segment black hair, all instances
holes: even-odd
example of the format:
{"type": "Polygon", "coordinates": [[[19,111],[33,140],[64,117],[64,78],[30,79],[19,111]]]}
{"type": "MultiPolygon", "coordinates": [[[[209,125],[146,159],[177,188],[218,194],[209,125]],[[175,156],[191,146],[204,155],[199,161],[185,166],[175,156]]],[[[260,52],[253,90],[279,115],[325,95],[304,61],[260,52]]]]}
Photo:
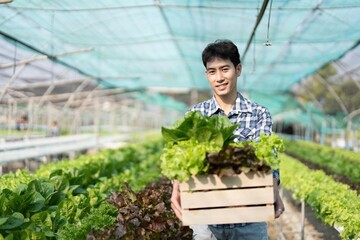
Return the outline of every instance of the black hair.
{"type": "Polygon", "coordinates": [[[228,59],[233,63],[235,68],[239,63],[240,65],[240,55],[237,47],[232,41],[224,39],[225,40],[219,39],[214,42],[209,44],[208,44],[202,53],[202,60],[205,67],[206,69],[206,64],[210,61],[211,61],[215,58],[219,58],[227,60],[228,59]]]}

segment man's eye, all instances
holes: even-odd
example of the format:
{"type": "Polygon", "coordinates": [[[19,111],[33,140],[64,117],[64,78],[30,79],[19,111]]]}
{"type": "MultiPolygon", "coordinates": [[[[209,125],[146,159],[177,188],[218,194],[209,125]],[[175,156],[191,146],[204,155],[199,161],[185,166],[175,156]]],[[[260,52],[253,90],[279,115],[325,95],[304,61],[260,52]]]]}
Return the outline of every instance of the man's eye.
{"type": "Polygon", "coordinates": [[[223,71],[223,72],[227,72],[229,69],[228,68],[224,68],[223,71]]]}
{"type": "Polygon", "coordinates": [[[214,75],[215,73],[215,71],[209,71],[209,74],[214,75]]]}

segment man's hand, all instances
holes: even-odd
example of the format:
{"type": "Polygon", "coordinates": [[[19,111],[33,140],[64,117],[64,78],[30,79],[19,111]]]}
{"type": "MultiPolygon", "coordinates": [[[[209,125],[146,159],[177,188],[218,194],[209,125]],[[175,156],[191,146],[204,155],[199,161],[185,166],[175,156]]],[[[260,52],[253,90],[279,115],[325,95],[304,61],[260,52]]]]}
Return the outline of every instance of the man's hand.
{"type": "Polygon", "coordinates": [[[180,194],[179,183],[178,181],[174,181],[173,183],[173,187],[171,199],[171,207],[176,215],[181,222],[182,220],[181,208],[180,199],[180,194]]]}
{"type": "Polygon", "coordinates": [[[274,196],[275,204],[274,202],[275,210],[275,218],[278,218],[285,210],[285,208],[282,200],[279,193],[278,184],[276,179],[275,178],[273,179],[274,183],[274,196]]]}

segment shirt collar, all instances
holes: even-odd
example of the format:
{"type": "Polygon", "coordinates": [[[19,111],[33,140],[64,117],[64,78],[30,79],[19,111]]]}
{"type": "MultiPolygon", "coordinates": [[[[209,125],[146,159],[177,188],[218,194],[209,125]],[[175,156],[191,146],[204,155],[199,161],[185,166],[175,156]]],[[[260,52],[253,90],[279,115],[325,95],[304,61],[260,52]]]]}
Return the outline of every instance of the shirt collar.
{"type": "MultiPolygon", "coordinates": [[[[238,92],[237,95],[237,99],[236,97],[235,103],[230,113],[231,114],[245,112],[252,112],[251,102],[247,99],[244,97],[238,92]]],[[[211,107],[210,112],[210,116],[214,114],[221,109],[215,98],[215,96],[213,96],[210,101],[210,105],[215,107],[211,107]]]]}

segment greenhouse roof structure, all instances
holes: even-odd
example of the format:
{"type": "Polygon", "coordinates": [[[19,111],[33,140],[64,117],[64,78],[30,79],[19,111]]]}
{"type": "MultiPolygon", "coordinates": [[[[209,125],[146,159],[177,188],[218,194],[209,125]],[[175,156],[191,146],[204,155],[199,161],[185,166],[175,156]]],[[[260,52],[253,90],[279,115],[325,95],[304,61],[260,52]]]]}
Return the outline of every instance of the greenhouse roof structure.
{"type": "Polygon", "coordinates": [[[116,0],[91,1],[87,0],[68,0],[56,1],[34,0],[13,0],[6,4],[0,4],[0,74],[1,100],[8,98],[23,99],[27,97],[53,93],[48,86],[55,86],[61,94],[61,88],[71,87],[70,91],[93,91],[99,88],[105,89],[119,88],[121,92],[128,92],[145,90],[162,91],[186,91],[192,89],[205,90],[209,89],[201,59],[201,52],[207,44],[218,39],[230,39],[238,45],[243,65],[243,71],[238,83],[239,90],[245,92],[255,100],[266,101],[271,111],[280,112],[297,105],[286,95],[292,86],[313,73],[328,62],[336,60],[358,45],[360,37],[360,2],[356,0],[281,0],[271,1],[249,0],[245,1],[227,0],[220,1],[210,0],[134,0],[130,1],[116,0]],[[41,86],[45,87],[37,90],[42,92],[36,93],[35,88],[41,86]]]}

